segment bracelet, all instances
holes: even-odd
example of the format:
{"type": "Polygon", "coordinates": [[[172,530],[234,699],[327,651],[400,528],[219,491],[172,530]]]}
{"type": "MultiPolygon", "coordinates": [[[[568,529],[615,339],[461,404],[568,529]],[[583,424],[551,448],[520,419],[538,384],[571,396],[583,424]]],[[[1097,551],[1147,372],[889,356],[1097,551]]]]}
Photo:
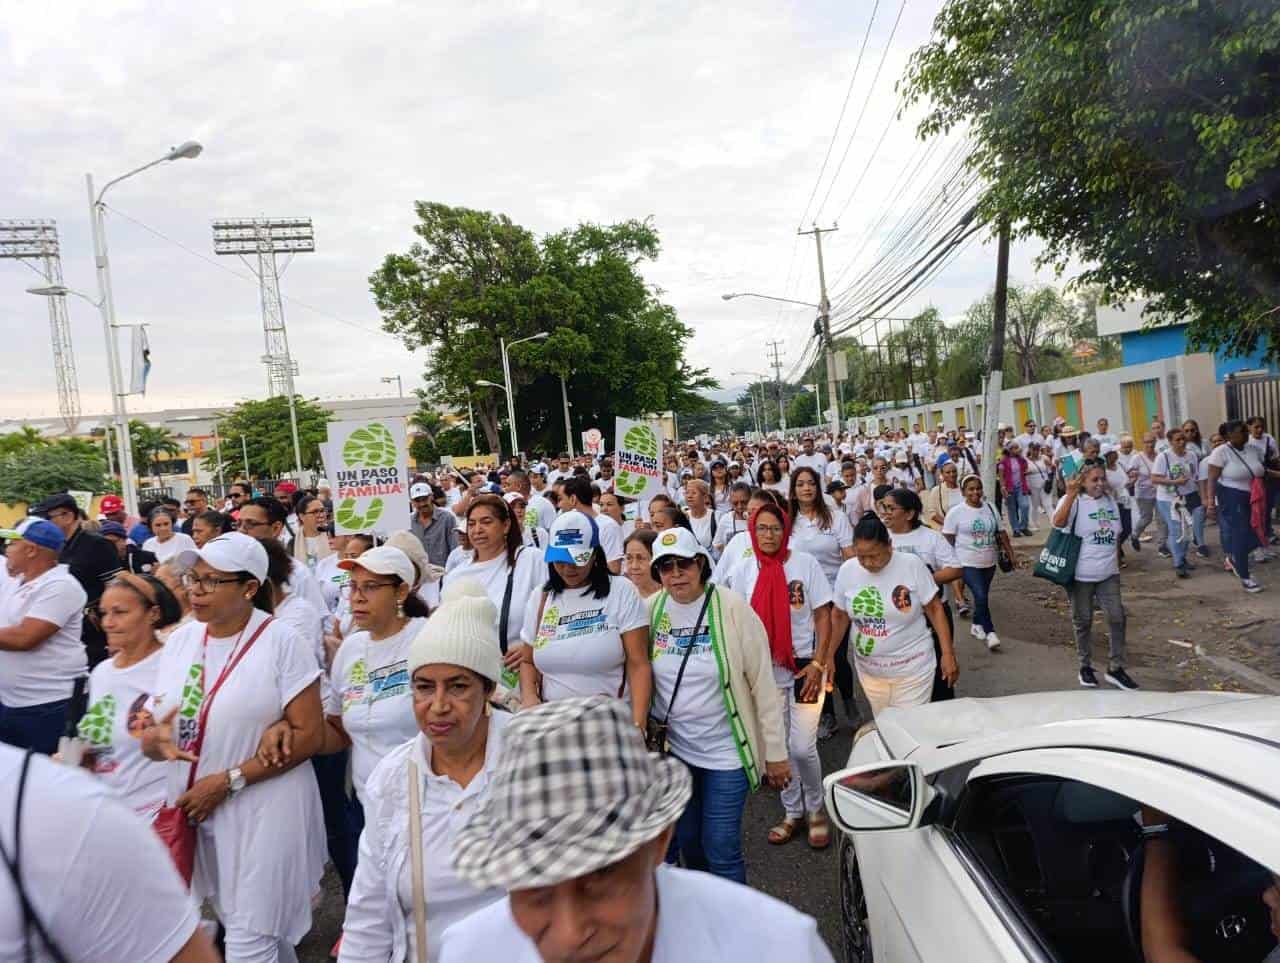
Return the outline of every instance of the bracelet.
{"type": "Polygon", "coordinates": [[[1144,839],[1148,839],[1160,837],[1169,834],[1169,824],[1156,824],[1149,826],[1144,826],[1140,827],[1141,834],[1144,839]]]}
{"type": "Polygon", "coordinates": [[[817,667],[824,675],[828,670],[826,665],[820,662],[815,659],[810,661],[809,666],[817,667]]]}

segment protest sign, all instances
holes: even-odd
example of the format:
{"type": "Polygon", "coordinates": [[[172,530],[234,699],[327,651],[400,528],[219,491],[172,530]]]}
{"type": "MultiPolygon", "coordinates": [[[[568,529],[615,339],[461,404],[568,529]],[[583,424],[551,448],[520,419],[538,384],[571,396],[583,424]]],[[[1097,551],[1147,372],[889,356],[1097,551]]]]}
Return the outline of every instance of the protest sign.
{"type": "Polygon", "coordinates": [[[329,423],[327,443],[323,447],[326,471],[333,490],[335,533],[340,534],[367,532],[386,534],[406,528],[410,512],[405,419],[387,418],[373,420],[329,423]]]}

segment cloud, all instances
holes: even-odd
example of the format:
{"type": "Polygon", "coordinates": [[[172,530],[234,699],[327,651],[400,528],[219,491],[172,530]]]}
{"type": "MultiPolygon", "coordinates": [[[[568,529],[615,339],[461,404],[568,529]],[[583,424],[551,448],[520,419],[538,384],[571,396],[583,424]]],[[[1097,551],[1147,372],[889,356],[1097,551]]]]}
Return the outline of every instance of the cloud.
{"type": "MultiPolygon", "coordinates": [[[[226,403],[266,391],[258,291],[238,259],[212,256],[210,220],[223,217],[303,215],[314,220],[317,252],[295,258],[282,278],[290,345],[299,365],[298,390],[320,396],[386,393],[381,377],[397,373],[416,385],[424,360],[381,331],[366,279],[385,254],[410,244],[413,200],[428,199],[501,211],[538,232],[555,230],[578,221],[654,217],[663,237],[663,258],[645,270],[695,330],[690,359],[729,384],[736,369],[764,370],[764,341],[781,338],[791,361],[800,356],[813,315],[764,302],[720,301],[723,291],[751,290],[817,300],[813,242],[793,235],[830,137],[870,11],[869,4],[687,3],[347,3],[182,5],[118,2],[10,7],[1,43],[0,160],[0,216],[57,218],[67,284],[95,295],[83,172],[93,170],[99,185],[191,136],[206,144],[201,158],[159,166],[110,189],[108,233],[119,319],[149,323],[154,366],[146,405],[226,403]]],[[[56,406],[45,305],[21,290],[38,280],[25,266],[0,261],[0,323],[11,358],[0,416],[54,415],[56,406]]],[[[911,50],[926,37],[933,10],[906,10],[875,92],[867,99],[872,67],[884,47],[897,4],[882,4],[832,165],[864,99],[868,108],[823,218],[841,207],[898,103],[891,87],[911,50]]],[[[908,124],[895,124],[827,247],[833,277],[862,243],[890,184],[918,148],[908,124]]],[[[89,304],[70,305],[83,408],[92,413],[109,407],[102,324],[89,304]]],[[[934,301],[949,315],[982,295],[994,273],[992,250],[976,245],[906,310],[934,301]]],[[[1029,277],[1028,252],[1018,251],[1014,276],[1029,277]]]]}

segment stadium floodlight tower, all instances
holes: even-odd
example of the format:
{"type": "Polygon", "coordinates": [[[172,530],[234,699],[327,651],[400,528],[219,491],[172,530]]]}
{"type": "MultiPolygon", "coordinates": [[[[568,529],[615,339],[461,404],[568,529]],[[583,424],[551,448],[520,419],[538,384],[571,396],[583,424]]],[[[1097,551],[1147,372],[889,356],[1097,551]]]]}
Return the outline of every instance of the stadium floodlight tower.
{"type": "MultiPolygon", "coordinates": [[[[64,287],[56,225],[54,220],[10,219],[0,221],[0,259],[11,259],[23,262],[40,274],[49,288],[64,287]]],[[[76,431],[80,420],[81,408],[74,354],[70,334],[66,295],[47,297],[53,356],[58,398],[59,414],[70,434],[76,431]]]]}
{"type": "Polygon", "coordinates": [[[302,468],[295,402],[294,379],[298,372],[297,364],[290,355],[284,317],[276,258],[277,253],[309,253],[315,250],[311,218],[250,218],[217,220],[212,222],[215,254],[240,256],[259,279],[266,352],[261,359],[268,370],[268,397],[284,395],[288,400],[296,473],[301,476],[302,468]],[[245,255],[256,255],[256,265],[245,255]]]}

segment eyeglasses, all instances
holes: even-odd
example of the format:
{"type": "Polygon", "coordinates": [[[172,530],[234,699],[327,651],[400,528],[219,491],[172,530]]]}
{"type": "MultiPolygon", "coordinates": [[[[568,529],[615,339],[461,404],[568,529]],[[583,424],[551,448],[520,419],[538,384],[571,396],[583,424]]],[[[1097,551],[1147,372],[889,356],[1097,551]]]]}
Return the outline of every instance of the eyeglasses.
{"type": "Polygon", "coordinates": [[[303,513],[303,515],[308,516],[315,516],[317,515],[322,516],[327,514],[326,509],[322,508],[313,509],[303,513]]]}
{"type": "Polygon", "coordinates": [[[757,525],[755,530],[758,535],[780,535],[784,532],[782,526],[772,525],[757,525]]]}
{"type": "Polygon", "coordinates": [[[658,561],[657,565],[657,569],[660,574],[666,574],[676,570],[684,571],[696,565],[696,558],[685,558],[668,556],[658,561]]]}
{"type": "Polygon", "coordinates": [[[201,594],[208,594],[216,591],[219,585],[243,582],[243,578],[238,577],[222,578],[215,576],[198,576],[190,571],[182,575],[181,582],[188,590],[195,590],[198,586],[201,594]]]}
{"type": "Polygon", "coordinates": [[[349,581],[343,584],[341,591],[351,597],[357,596],[368,599],[378,588],[393,586],[398,583],[387,581],[375,581],[361,582],[349,581]]]}
{"type": "Polygon", "coordinates": [[[257,528],[269,526],[270,522],[261,522],[246,518],[240,518],[237,523],[237,530],[243,533],[247,533],[257,528]]]}

